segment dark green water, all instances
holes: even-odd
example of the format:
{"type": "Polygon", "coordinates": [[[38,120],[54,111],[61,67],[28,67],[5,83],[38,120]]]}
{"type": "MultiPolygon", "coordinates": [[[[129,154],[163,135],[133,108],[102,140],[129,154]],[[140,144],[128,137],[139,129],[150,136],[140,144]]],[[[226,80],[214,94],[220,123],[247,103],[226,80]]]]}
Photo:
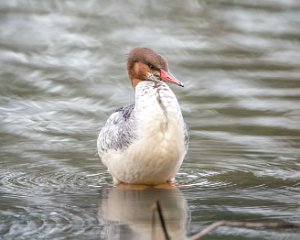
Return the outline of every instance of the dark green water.
{"type": "MultiPolygon", "coordinates": [[[[8,1],[0,0],[0,7],[0,147],[0,239],[118,239],[122,240],[149,239],[163,239],[158,225],[151,227],[151,208],[154,201],[160,199],[164,210],[168,228],[174,240],[198,231],[211,222],[222,220],[265,222],[273,221],[300,222],[300,2],[296,0],[240,1],[95,1],[8,1]],[[177,177],[178,184],[193,184],[193,188],[168,190],[119,190],[113,187],[111,178],[97,156],[96,145],[97,134],[107,118],[114,110],[133,101],[133,91],[130,86],[126,71],[126,54],[135,46],[150,47],[163,54],[168,60],[172,73],[185,84],[185,88],[172,87],[182,107],[184,117],[190,128],[190,140],[189,151],[177,177]]],[[[242,239],[299,240],[300,230],[254,230],[223,227],[204,239],[242,239]]]]}

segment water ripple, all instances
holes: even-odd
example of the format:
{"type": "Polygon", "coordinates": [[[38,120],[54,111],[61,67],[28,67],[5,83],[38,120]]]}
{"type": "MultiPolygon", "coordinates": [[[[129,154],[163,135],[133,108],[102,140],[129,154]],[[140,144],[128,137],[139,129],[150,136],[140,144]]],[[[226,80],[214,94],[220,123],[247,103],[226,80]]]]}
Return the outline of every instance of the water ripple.
{"type": "Polygon", "coordinates": [[[67,235],[71,237],[81,236],[92,237],[94,233],[98,233],[100,229],[98,225],[97,215],[92,213],[89,208],[87,209],[69,206],[61,207],[54,207],[48,206],[46,210],[44,206],[40,207],[30,206],[32,207],[17,207],[11,210],[1,210],[0,212],[2,217],[6,218],[6,221],[0,226],[0,233],[3,239],[29,239],[27,238],[36,239],[60,239],[67,235]]]}
{"type": "Polygon", "coordinates": [[[92,175],[84,174],[80,173],[76,174],[72,174],[64,172],[46,172],[42,173],[26,172],[6,172],[2,171],[0,174],[0,180],[2,192],[18,194],[20,196],[24,195],[28,196],[33,195],[50,195],[54,193],[59,189],[64,189],[88,187],[106,186],[111,185],[110,177],[108,173],[104,173],[92,175]]]}

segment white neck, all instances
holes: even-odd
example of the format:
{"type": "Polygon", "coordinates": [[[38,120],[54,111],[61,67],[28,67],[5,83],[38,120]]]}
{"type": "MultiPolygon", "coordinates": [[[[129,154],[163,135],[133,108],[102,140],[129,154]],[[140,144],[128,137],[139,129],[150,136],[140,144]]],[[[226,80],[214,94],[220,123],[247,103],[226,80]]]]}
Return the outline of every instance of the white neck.
{"type": "Polygon", "coordinates": [[[141,134],[156,134],[159,132],[163,133],[167,131],[171,131],[172,127],[177,128],[183,129],[183,120],[181,111],[177,99],[175,95],[171,90],[168,85],[161,81],[157,82],[151,81],[144,81],[139,83],[136,87],[135,100],[135,112],[138,124],[138,130],[143,132],[141,134]],[[168,128],[171,126],[170,130],[168,128]]]}

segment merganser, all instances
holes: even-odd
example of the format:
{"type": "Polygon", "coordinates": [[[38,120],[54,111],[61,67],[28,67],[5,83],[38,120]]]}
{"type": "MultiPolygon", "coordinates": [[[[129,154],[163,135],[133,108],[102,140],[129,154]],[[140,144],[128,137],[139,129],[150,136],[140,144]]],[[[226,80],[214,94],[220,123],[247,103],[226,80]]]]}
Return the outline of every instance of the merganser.
{"type": "Polygon", "coordinates": [[[135,90],[135,103],[119,109],[110,116],[98,135],[97,146],[99,155],[113,178],[114,183],[155,185],[172,182],[181,165],[187,151],[188,143],[188,132],[176,96],[165,82],[172,83],[183,87],[183,84],[179,81],[169,72],[166,60],[159,54],[148,48],[135,48],[129,53],[127,65],[128,74],[132,85],[135,90]]]}

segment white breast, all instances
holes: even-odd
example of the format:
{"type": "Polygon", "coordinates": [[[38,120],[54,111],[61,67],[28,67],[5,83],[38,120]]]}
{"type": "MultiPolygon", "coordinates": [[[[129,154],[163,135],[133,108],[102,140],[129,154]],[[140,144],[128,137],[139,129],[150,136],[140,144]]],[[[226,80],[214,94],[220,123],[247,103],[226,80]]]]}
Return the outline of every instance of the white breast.
{"type": "Polygon", "coordinates": [[[154,184],[163,183],[173,178],[178,170],[186,152],[184,141],[184,124],[180,108],[174,94],[167,85],[162,82],[157,83],[148,81],[145,81],[138,84],[136,88],[136,103],[134,111],[137,127],[137,140],[129,146],[125,152],[120,153],[114,152],[109,154],[106,164],[111,173],[117,181],[129,183],[135,183],[154,184]]]}

